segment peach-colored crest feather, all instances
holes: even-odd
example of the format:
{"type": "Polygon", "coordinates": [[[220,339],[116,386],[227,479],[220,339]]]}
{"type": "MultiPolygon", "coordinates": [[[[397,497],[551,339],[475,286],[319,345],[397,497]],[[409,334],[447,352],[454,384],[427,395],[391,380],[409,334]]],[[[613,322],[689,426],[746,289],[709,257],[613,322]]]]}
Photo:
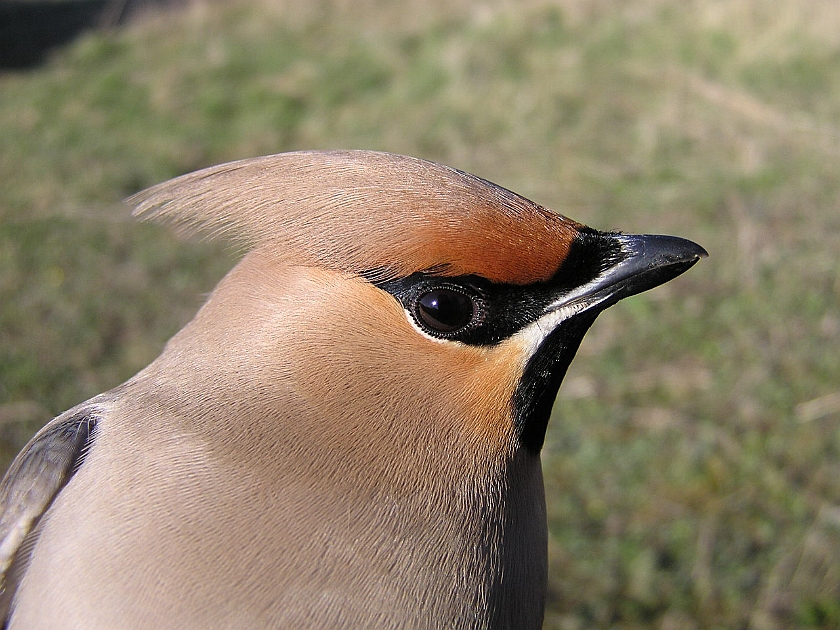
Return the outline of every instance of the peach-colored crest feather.
{"type": "Polygon", "coordinates": [[[526,284],[550,278],[564,259],[580,225],[514,193],[472,175],[436,163],[400,155],[367,151],[313,151],[279,154],[228,163],[188,174],[142,191],[128,199],[138,217],[168,221],[188,233],[200,232],[223,235],[286,260],[390,278],[428,270],[447,276],[475,274],[496,282],[526,284]]]}

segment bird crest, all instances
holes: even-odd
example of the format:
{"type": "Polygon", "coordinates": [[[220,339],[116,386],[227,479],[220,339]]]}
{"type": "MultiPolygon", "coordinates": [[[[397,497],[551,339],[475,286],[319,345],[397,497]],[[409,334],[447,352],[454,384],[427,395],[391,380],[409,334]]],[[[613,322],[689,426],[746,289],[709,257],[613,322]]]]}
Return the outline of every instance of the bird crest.
{"type": "Polygon", "coordinates": [[[318,265],[383,279],[405,276],[423,270],[446,276],[479,275],[491,281],[521,285],[547,280],[557,271],[581,225],[508,190],[473,175],[429,161],[393,154],[368,151],[304,151],[248,159],[216,166],[178,177],[136,194],[126,201],[135,207],[136,217],[167,222],[183,233],[226,237],[247,248],[259,249],[294,264],[318,265]]]}

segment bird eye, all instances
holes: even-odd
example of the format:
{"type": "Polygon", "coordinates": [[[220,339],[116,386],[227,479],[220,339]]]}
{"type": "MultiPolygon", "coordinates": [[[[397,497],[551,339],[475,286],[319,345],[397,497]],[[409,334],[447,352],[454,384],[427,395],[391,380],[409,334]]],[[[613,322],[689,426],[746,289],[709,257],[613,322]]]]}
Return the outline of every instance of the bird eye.
{"type": "Polygon", "coordinates": [[[428,328],[430,332],[447,335],[458,331],[464,328],[472,322],[475,310],[472,298],[464,292],[448,288],[435,288],[421,295],[416,304],[416,315],[419,323],[428,328]]]}

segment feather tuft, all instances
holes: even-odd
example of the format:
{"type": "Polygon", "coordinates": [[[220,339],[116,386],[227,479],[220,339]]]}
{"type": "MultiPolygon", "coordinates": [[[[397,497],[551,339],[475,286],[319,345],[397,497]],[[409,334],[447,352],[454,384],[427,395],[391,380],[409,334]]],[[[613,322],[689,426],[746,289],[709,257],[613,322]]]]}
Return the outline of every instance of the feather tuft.
{"type": "Polygon", "coordinates": [[[559,268],[580,225],[510,191],[475,176],[436,163],[406,156],[368,151],[309,151],[272,155],[228,163],[187,174],[139,192],[127,200],[138,218],[166,222],[182,233],[224,238],[296,264],[317,265],[363,274],[375,272],[380,279],[436,268],[444,275],[478,274],[492,281],[525,284],[548,279],[559,268]]]}

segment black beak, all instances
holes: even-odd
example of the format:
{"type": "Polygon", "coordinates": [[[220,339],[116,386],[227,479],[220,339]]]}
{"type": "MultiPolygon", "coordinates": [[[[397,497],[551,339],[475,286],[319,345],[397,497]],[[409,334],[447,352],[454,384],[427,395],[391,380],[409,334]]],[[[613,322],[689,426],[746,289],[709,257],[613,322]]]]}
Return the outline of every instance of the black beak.
{"type": "Polygon", "coordinates": [[[544,316],[556,317],[558,322],[552,333],[544,340],[539,350],[530,360],[514,397],[515,421],[523,445],[535,454],[541,450],[553,402],[564,375],[586,331],[601,311],[624,298],[651,289],[680,275],[708,254],[705,249],[691,241],[677,237],[656,235],[628,235],[591,232],[586,235],[591,239],[589,247],[583,247],[567,272],[572,279],[577,271],[595,268],[597,273],[588,281],[560,292],[544,311],[544,316]]]}
{"type": "Polygon", "coordinates": [[[577,312],[593,310],[601,311],[622,299],[651,289],[678,276],[690,268],[701,258],[709,256],[705,249],[692,241],[678,237],[658,235],[619,235],[608,235],[618,246],[617,262],[613,263],[591,281],[563,295],[548,307],[547,311],[570,308],[577,312]]]}
{"type": "Polygon", "coordinates": [[[565,284],[545,308],[542,317],[546,319],[546,328],[552,330],[529,361],[514,397],[515,421],[522,445],[537,454],[542,447],[554,399],[567,369],[585,333],[601,311],[624,298],[651,289],[680,275],[708,254],[700,245],[682,238],[656,235],[625,235],[591,231],[584,233],[578,252],[565,262],[558,275],[565,284]],[[576,280],[582,276],[589,279],[581,283],[576,280]]]}

